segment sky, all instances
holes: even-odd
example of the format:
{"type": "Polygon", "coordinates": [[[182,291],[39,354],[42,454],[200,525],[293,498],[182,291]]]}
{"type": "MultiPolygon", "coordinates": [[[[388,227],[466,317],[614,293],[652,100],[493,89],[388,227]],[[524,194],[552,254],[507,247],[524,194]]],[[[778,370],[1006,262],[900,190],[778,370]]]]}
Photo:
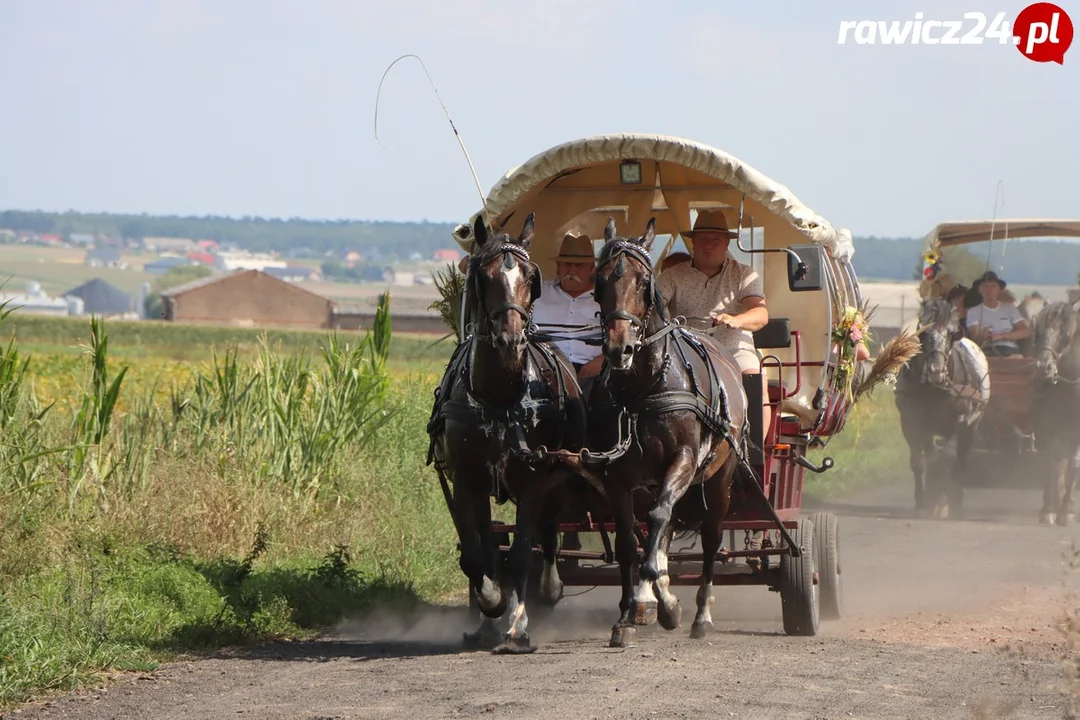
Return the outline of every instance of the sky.
{"type": "MultiPolygon", "coordinates": [[[[1070,48],[1062,64],[1030,62],[1012,45],[839,45],[839,23],[844,20],[962,19],[969,10],[1015,18],[1026,2],[736,2],[613,0],[441,0],[0,0],[0,209],[409,221],[465,222],[481,203],[469,167],[419,62],[404,59],[387,74],[379,101],[378,142],[374,134],[376,92],[385,69],[401,54],[421,56],[465,144],[486,193],[506,171],[552,146],[580,137],[613,132],[644,132],[685,137],[720,148],[785,186],[834,225],[859,235],[920,237],[941,221],[997,216],[1080,216],[1080,48],[1070,48]]],[[[1060,4],[1080,26],[1080,0],[1060,4]]]]}

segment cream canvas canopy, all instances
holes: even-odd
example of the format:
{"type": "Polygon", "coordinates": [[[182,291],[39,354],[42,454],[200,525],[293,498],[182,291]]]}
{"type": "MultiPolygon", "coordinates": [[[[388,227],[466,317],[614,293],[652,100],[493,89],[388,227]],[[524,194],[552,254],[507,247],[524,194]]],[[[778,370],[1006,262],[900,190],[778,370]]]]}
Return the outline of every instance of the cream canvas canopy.
{"type": "Polygon", "coordinates": [[[939,224],[926,236],[925,243],[926,249],[950,247],[963,244],[996,240],[1008,240],[1022,238],[1043,238],[1047,237],[1080,238],[1080,219],[1024,218],[1008,218],[992,220],[953,221],[939,224]]]}
{"type": "Polygon", "coordinates": [[[488,225],[509,231],[512,225],[520,226],[528,212],[536,212],[536,245],[544,251],[553,251],[564,233],[558,232],[564,225],[600,237],[608,216],[615,216],[621,233],[642,233],[650,217],[657,217],[657,234],[677,235],[690,228],[690,210],[699,206],[737,208],[744,193],[748,214],[743,224],[754,222],[759,227],[770,217],[790,225],[787,242],[819,242],[837,261],[848,262],[854,251],[849,231],[839,230],[801,202],[787,187],[780,185],[737,158],[708,145],[681,138],[648,134],[617,134],[582,138],[551,148],[507,172],[487,195],[485,207],[455,231],[455,238],[466,252],[472,249],[471,229],[477,215],[483,214],[488,225]],[[619,167],[626,161],[640,163],[640,183],[623,183],[619,167]]]}
{"type": "MultiPolygon", "coordinates": [[[[575,230],[601,242],[609,216],[615,219],[620,236],[636,236],[643,233],[650,218],[656,218],[656,235],[671,235],[664,256],[676,237],[691,228],[692,211],[706,208],[723,210],[733,230],[738,227],[742,207],[742,229],[753,232],[755,248],[777,249],[815,243],[825,250],[825,287],[819,291],[792,293],[787,284],[788,257],[784,252],[758,255],[771,317],[789,317],[792,329],[802,331],[802,360],[826,361],[830,355],[832,325],[846,307],[862,304],[858,283],[850,262],[855,249],[849,231],[835,227],[803,203],[790,190],[728,153],[693,140],[653,134],[614,134],[581,138],[554,147],[509,170],[488,193],[483,208],[454,230],[454,238],[466,253],[473,250],[472,228],[478,215],[494,230],[518,234],[528,214],[535,213],[535,231],[531,254],[546,277],[554,276],[554,256],[565,233],[575,230]]],[[[823,366],[804,369],[800,395],[811,395],[825,382],[823,366]]],[[[766,351],[788,364],[794,361],[793,347],[766,351]]],[[[785,371],[785,382],[792,386],[796,381],[793,371],[785,371]]],[[[684,237],[685,245],[693,252],[692,239],[684,237]]]]}
{"type": "MultiPolygon", "coordinates": [[[[1012,241],[1027,238],[1066,238],[1080,240],[1080,219],[1056,218],[1003,218],[945,222],[937,225],[924,237],[924,252],[942,250],[970,243],[1012,241]]],[[[924,279],[919,286],[919,297],[942,297],[958,282],[945,271],[929,279],[924,279]]]]}

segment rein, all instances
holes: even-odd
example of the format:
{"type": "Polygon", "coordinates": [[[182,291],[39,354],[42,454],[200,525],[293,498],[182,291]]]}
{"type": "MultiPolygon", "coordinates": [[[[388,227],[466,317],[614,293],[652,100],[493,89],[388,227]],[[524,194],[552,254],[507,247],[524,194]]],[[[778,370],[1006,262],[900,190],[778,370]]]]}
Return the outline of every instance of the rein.
{"type": "Polygon", "coordinates": [[[1059,337],[1065,337],[1064,347],[1060,350],[1053,346],[1044,348],[1038,351],[1038,356],[1045,352],[1051,355],[1051,363],[1052,375],[1049,379],[1050,383],[1056,385],[1060,383],[1073,386],[1080,386],[1080,377],[1070,379],[1061,377],[1059,373],[1059,363],[1062,355],[1066,354],[1073,349],[1077,334],[1075,327],[1071,327],[1072,332],[1059,333],[1059,337]]]}

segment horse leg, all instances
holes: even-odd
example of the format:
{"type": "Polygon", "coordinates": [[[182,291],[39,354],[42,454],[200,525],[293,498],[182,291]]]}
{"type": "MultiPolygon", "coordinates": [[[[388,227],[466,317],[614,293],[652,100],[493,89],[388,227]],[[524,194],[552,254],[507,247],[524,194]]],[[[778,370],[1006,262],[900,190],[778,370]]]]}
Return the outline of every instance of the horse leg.
{"type": "Polygon", "coordinates": [[[713,602],[712,585],[716,555],[723,542],[723,521],[727,514],[730,501],[730,491],[736,465],[734,454],[732,454],[717,475],[709,481],[706,491],[707,516],[701,527],[701,536],[703,555],[701,583],[696,595],[697,612],[691,627],[691,639],[703,639],[712,627],[711,608],[713,602]]]}
{"type": "Polygon", "coordinates": [[[556,553],[559,539],[558,526],[558,519],[559,507],[558,496],[554,493],[549,493],[544,506],[540,527],[541,543],[544,563],[540,581],[540,600],[543,604],[554,607],[563,596],[564,585],[559,576],[556,564],[556,553]]]}
{"type": "Polygon", "coordinates": [[[967,462],[974,444],[975,434],[975,425],[967,424],[958,430],[956,445],[956,459],[949,478],[949,485],[947,489],[949,515],[954,519],[962,518],[963,510],[962,506],[964,490],[962,480],[967,470],[967,462]]]}
{"type": "Polygon", "coordinates": [[[1080,448],[1078,448],[1074,456],[1066,459],[1066,474],[1062,501],[1061,506],[1061,514],[1058,518],[1058,524],[1064,526],[1071,525],[1075,520],[1075,508],[1072,496],[1077,478],[1080,473],[1080,448]]]}
{"type": "Polygon", "coordinates": [[[625,486],[616,486],[612,483],[607,483],[606,491],[616,524],[615,553],[619,566],[622,591],[620,602],[620,618],[613,627],[609,647],[628,647],[634,644],[637,632],[631,612],[633,605],[632,569],[637,555],[637,540],[634,532],[635,520],[631,487],[625,486]]]}
{"type": "Polygon", "coordinates": [[[455,483],[453,495],[454,510],[461,529],[461,554],[459,562],[461,569],[469,579],[472,592],[483,616],[481,624],[476,632],[465,634],[463,639],[465,647],[491,649],[499,642],[499,633],[495,621],[505,613],[506,603],[498,581],[499,556],[491,526],[490,505],[486,493],[468,494],[468,489],[455,483]]]}
{"type": "Polygon", "coordinates": [[[909,465],[913,475],[914,483],[915,516],[925,516],[927,508],[926,495],[926,483],[927,463],[932,436],[928,438],[925,430],[916,426],[911,416],[917,409],[912,409],[905,413],[901,413],[901,430],[909,447],[909,465]]]}
{"type": "Polygon", "coordinates": [[[1043,485],[1044,493],[1043,504],[1039,520],[1041,524],[1054,524],[1058,521],[1057,514],[1060,502],[1060,486],[1062,482],[1061,474],[1063,469],[1059,453],[1058,442],[1047,443],[1041,450],[1040,458],[1044,464],[1043,469],[1044,476],[1043,485]]]}
{"type": "Polygon", "coordinates": [[[917,516],[927,516],[928,505],[926,495],[926,488],[927,468],[929,452],[925,445],[923,440],[911,447],[909,463],[914,477],[914,488],[915,510],[917,516]]]}
{"type": "MultiPolygon", "coordinates": [[[[942,458],[948,446],[951,436],[942,437],[940,448],[937,444],[936,439],[932,434],[929,439],[930,446],[927,452],[927,461],[926,482],[927,492],[931,494],[934,499],[931,511],[932,516],[939,519],[947,519],[950,513],[949,496],[949,490],[951,486],[951,468],[944,471],[942,458]]],[[[956,446],[959,450],[959,438],[956,446]]]]}
{"type": "Polygon", "coordinates": [[[533,555],[533,540],[540,507],[539,494],[534,488],[539,479],[534,477],[528,479],[525,484],[526,490],[520,494],[517,504],[514,538],[509,553],[510,572],[512,577],[513,589],[510,611],[510,627],[504,636],[503,643],[496,648],[494,652],[513,654],[530,653],[536,650],[527,633],[528,619],[526,608],[527,590],[533,555]]]}
{"type": "Polygon", "coordinates": [[[1052,487],[1054,491],[1053,504],[1054,513],[1053,522],[1059,525],[1067,525],[1066,499],[1068,482],[1071,478],[1070,458],[1063,447],[1061,454],[1055,457],[1052,487]]]}
{"type": "Polygon", "coordinates": [[[666,472],[662,488],[648,515],[648,546],[640,574],[640,580],[635,599],[635,624],[647,626],[659,618],[662,626],[669,631],[677,627],[681,618],[681,610],[678,599],[670,589],[670,579],[668,575],[668,552],[671,536],[671,521],[674,505],[683,496],[693,477],[694,459],[691,452],[685,448],[679,448],[666,472]]]}

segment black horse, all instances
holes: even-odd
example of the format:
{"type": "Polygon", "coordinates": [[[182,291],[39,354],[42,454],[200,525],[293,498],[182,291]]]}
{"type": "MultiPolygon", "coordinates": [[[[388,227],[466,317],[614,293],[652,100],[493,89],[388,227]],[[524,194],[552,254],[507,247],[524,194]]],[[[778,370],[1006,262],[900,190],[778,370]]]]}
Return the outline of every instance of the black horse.
{"type": "Polygon", "coordinates": [[[1080,463],[1080,419],[1077,414],[1080,407],[1080,309],[1065,302],[1048,304],[1037,316],[1035,346],[1036,362],[1031,385],[1030,414],[1039,461],[1044,475],[1044,497],[1040,523],[1066,525],[1076,520],[1072,494],[1080,463]]]}
{"type": "Polygon", "coordinates": [[[554,346],[531,339],[531,307],[540,294],[542,276],[527,252],[534,232],[534,216],[529,214],[517,239],[505,233],[491,236],[480,217],[474,225],[475,250],[469,259],[464,302],[467,335],[452,357],[437,393],[428,430],[431,440],[428,462],[435,462],[460,539],[460,564],[485,620],[476,634],[466,636],[466,645],[493,648],[499,652],[530,652],[535,650],[526,631],[528,620],[525,608],[535,536],[539,531],[544,560],[539,599],[552,606],[563,596],[555,560],[560,483],[572,475],[565,466],[537,460],[532,447],[579,449],[584,441],[586,412],[572,364],[554,346]],[[492,526],[490,498],[501,504],[511,500],[516,507],[516,526],[508,560],[512,588],[504,588],[501,555],[492,526]],[[509,610],[510,625],[501,642],[494,621],[509,610]]]}
{"type": "Polygon", "coordinates": [[[965,469],[988,398],[988,379],[976,376],[986,372],[986,360],[981,350],[969,340],[957,340],[959,322],[952,303],[944,299],[925,299],[920,308],[918,337],[921,344],[920,352],[898,373],[895,396],[902,431],[910,451],[910,466],[914,475],[916,515],[923,516],[929,514],[942,518],[960,515],[962,501],[961,476],[965,469]],[[939,477],[934,469],[939,451],[954,437],[956,441],[956,458],[948,477],[939,477]],[[956,343],[964,343],[963,353],[970,362],[956,352],[956,343]],[[933,493],[933,505],[929,503],[928,493],[933,493]]]}

